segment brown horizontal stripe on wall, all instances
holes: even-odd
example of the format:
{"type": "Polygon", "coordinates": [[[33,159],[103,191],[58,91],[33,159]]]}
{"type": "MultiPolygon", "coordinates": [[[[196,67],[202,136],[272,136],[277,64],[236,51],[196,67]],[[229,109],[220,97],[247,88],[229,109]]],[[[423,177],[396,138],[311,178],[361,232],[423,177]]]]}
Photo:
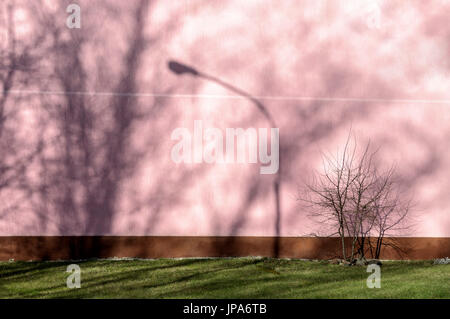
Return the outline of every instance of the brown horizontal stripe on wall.
{"type": "MultiPolygon", "coordinates": [[[[122,257],[153,258],[196,257],[224,257],[257,256],[299,258],[312,259],[326,259],[338,256],[340,251],[339,238],[309,237],[256,237],[246,236],[218,237],[206,236],[202,237],[174,236],[5,236],[0,238],[0,260],[71,260],[93,258],[122,257]]],[[[386,238],[392,245],[384,247],[382,253],[381,259],[432,259],[450,256],[450,238],[412,237],[386,238]]]]}

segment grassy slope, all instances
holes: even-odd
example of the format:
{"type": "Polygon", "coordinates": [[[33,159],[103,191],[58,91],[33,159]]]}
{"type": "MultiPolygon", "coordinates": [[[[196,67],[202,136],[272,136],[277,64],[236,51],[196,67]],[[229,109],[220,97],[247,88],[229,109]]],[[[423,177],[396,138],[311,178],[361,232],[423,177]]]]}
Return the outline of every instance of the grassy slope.
{"type": "Polygon", "coordinates": [[[0,262],[0,298],[450,298],[450,265],[432,265],[431,261],[385,262],[382,268],[381,289],[368,289],[365,282],[369,274],[364,267],[346,267],[320,262],[289,260],[235,258],[230,259],[136,260],[97,260],[76,262],[82,269],[80,289],[67,289],[66,282],[68,275],[66,268],[71,262],[0,262]]]}

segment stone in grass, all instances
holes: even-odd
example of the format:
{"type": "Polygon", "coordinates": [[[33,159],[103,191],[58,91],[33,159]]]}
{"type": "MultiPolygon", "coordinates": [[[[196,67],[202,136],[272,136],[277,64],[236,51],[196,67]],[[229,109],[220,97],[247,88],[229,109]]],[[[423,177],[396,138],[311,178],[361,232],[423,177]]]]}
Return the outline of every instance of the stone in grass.
{"type": "Polygon", "coordinates": [[[339,265],[346,266],[350,266],[353,264],[346,260],[341,260],[341,263],[340,261],[339,265]]]}
{"type": "Polygon", "coordinates": [[[446,257],[445,258],[437,259],[434,260],[433,264],[435,265],[450,264],[450,258],[446,257]]]}
{"type": "Polygon", "coordinates": [[[359,258],[355,259],[351,262],[341,259],[334,259],[329,262],[332,264],[338,264],[344,266],[364,266],[372,264],[376,264],[377,265],[382,266],[382,262],[379,260],[375,259],[371,259],[367,260],[363,257],[364,258],[359,258]]]}
{"type": "Polygon", "coordinates": [[[359,266],[363,266],[367,265],[367,261],[364,257],[362,258],[358,258],[353,261],[353,264],[359,266]]]}
{"type": "Polygon", "coordinates": [[[375,259],[371,259],[367,260],[367,259],[363,257],[364,258],[359,258],[355,259],[351,262],[340,260],[340,265],[355,266],[366,266],[371,264],[375,264],[381,266],[382,264],[383,263],[379,260],[375,259]]]}
{"type": "Polygon", "coordinates": [[[353,259],[351,263],[350,264],[350,265],[355,266],[363,266],[367,265],[367,260],[363,257],[361,258],[353,259]]]}
{"type": "Polygon", "coordinates": [[[334,258],[336,259],[332,259],[328,262],[331,264],[335,265],[339,265],[342,261],[341,259],[334,258]]]}

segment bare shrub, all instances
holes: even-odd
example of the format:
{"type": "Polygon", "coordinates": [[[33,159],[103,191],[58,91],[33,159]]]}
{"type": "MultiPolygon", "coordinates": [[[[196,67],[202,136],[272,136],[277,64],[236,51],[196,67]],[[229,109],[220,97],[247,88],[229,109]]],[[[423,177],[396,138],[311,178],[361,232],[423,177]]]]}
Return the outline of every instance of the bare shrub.
{"type": "Polygon", "coordinates": [[[407,228],[407,218],[410,211],[411,201],[404,199],[395,177],[395,166],[380,171],[374,160],[378,150],[373,151],[369,141],[358,155],[356,140],[350,133],[341,155],[334,156],[323,154],[323,172],[316,172],[311,182],[306,185],[306,190],[301,194],[299,199],[305,202],[312,208],[311,216],[323,226],[332,229],[330,236],[339,235],[342,255],[346,261],[353,261],[355,257],[364,258],[368,252],[371,258],[379,259],[382,247],[388,245],[397,247],[394,242],[385,240],[385,236],[391,236],[402,229],[407,228]]]}

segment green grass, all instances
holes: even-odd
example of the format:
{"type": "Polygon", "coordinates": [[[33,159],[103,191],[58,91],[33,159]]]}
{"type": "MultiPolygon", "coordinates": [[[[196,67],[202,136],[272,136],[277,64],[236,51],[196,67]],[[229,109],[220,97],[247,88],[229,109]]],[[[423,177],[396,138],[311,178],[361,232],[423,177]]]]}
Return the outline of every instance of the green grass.
{"type": "Polygon", "coordinates": [[[365,267],[346,267],[328,264],[324,261],[313,261],[243,258],[227,258],[225,259],[189,259],[175,260],[171,259],[151,260],[95,260],[72,262],[0,262],[0,298],[450,298],[450,265],[432,265],[432,261],[396,261],[384,262],[381,274],[381,289],[369,289],[366,285],[368,274],[365,267]],[[66,284],[67,278],[70,274],[65,271],[70,263],[77,263],[81,268],[81,289],[67,289],[66,284]]]}

